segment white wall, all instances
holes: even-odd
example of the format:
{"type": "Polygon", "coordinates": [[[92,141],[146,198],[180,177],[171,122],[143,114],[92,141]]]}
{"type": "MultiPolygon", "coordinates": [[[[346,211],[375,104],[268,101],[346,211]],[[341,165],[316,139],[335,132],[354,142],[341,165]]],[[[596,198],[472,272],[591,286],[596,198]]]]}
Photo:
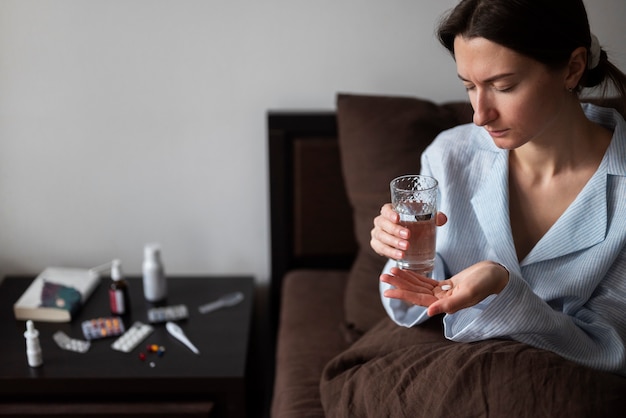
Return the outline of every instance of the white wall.
{"type": "MultiPolygon", "coordinates": [[[[465,98],[452,61],[434,39],[435,20],[457,0],[231,0],[0,0],[0,274],[35,273],[49,265],[94,266],[119,256],[128,275],[139,272],[144,242],[161,241],[168,273],[253,274],[262,283],[269,275],[269,216],[265,112],[275,108],[332,109],[337,91],[413,95],[440,101],[465,98]]],[[[622,68],[626,68],[623,22],[626,17],[626,3],[622,0],[595,0],[588,5],[593,28],[622,68]]]]}

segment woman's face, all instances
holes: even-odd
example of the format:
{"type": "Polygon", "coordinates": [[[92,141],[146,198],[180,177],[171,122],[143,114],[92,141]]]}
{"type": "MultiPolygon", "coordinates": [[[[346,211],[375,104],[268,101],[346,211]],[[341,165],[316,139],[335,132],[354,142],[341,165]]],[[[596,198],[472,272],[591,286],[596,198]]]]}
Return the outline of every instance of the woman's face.
{"type": "Polygon", "coordinates": [[[498,147],[505,149],[515,149],[531,141],[536,142],[549,141],[552,134],[563,128],[566,121],[563,114],[565,99],[568,94],[565,84],[565,71],[553,71],[543,64],[484,38],[474,38],[468,39],[457,35],[454,45],[455,58],[459,77],[464,83],[474,110],[474,123],[485,128],[489,133],[498,147]]]}

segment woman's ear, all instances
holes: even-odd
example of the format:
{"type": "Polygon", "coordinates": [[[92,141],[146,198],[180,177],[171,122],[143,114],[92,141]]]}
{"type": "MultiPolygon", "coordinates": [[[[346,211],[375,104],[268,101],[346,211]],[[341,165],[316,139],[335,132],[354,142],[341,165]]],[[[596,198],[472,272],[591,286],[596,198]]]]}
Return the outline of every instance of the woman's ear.
{"type": "Polygon", "coordinates": [[[581,79],[587,67],[588,53],[587,48],[583,47],[579,47],[574,50],[571,55],[568,63],[565,81],[565,88],[568,90],[575,90],[578,86],[581,79]]]}

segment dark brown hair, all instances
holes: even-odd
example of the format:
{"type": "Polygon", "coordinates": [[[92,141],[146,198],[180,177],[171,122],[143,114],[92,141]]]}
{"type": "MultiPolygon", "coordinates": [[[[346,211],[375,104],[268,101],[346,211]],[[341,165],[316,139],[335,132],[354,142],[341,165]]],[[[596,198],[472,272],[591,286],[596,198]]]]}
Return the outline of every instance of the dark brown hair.
{"type": "MultiPolygon", "coordinates": [[[[582,0],[461,0],[459,4],[446,15],[439,25],[438,36],[441,43],[454,55],[454,39],[459,35],[467,38],[482,37],[536,60],[552,68],[561,68],[566,65],[573,51],[582,46],[589,50],[591,46],[591,37],[587,13],[582,0]]],[[[608,60],[606,52],[602,49],[599,63],[595,68],[586,70],[579,83],[578,90],[584,87],[603,87],[603,95],[607,95],[609,80],[615,88],[626,106],[626,75],[608,60]]]]}

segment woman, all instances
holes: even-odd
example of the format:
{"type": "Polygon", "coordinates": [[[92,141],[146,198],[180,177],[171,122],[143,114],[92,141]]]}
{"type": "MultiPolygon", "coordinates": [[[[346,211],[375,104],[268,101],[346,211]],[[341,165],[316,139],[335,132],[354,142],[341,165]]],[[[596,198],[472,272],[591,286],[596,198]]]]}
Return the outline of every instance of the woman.
{"type": "Polygon", "coordinates": [[[374,221],[371,245],[376,252],[391,259],[380,278],[383,305],[395,323],[410,327],[444,312],[445,337],[457,341],[474,341],[492,338],[509,338],[542,348],[589,367],[626,375],[626,240],[626,123],[616,110],[580,103],[579,94],[583,88],[614,86],[623,110],[626,99],[626,76],[612,64],[591,33],[582,0],[543,1],[463,0],[439,26],[439,39],[455,58],[459,78],[466,88],[474,111],[474,125],[461,126],[442,133],[422,155],[422,173],[438,179],[441,193],[436,267],[432,279],[392,267],[407,248],[408,230],[398,224],[399,218],[388,203],[374,221]]]}

